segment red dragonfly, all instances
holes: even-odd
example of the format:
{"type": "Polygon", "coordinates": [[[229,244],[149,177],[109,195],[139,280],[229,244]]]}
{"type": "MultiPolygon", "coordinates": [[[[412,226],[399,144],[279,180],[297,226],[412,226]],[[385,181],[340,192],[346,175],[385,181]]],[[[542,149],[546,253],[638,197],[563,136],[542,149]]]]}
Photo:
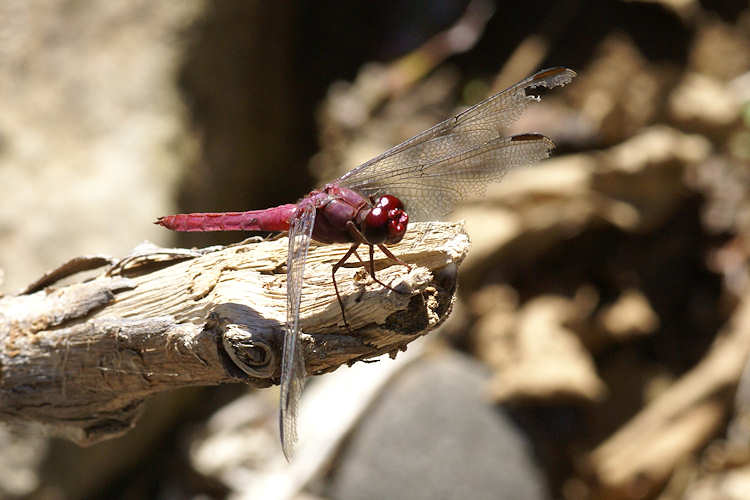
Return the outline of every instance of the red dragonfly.
{"type": "Polygon", "coordinates": [[[543,70],[488,98],[452,118],[444,121],[351,170],[336,180],[310,193],[295,204],[287,204],[267,209],[241,212],[179,214],[159,218],[156,223],[175,231],[288,231],[287,292],[287,322],[283,345],[280,384],[280,433],[283,453],[290,459],[296,442],[296,414],[306,374],[299,338],[299,314],[306,256],[311,239],[324,243],[352,243],[351,247],[332,270],[333,282],[345,325],[348,329],[343,303],[339,295],[335,279],[336,272],[363,245],[369,246],[370,266],[368,271],[375,281],[384,286],[375,276],[373,261],[374,246],[378,246],[389,258],[404,264],[384,246],[397,243],[403,238],[409,221],[437,220],[450,213],[458,201],[468,195],[482,195],[487,182],[500,180],[509,169],[547,158],[555,144],[542,134],[528,133],[506,137],[500,133],[518,118],[529,103],[540,100],[526,91],[536,87],[550,88],[566,85],[577,74],[568,68],[557,67],[543,70]]]}

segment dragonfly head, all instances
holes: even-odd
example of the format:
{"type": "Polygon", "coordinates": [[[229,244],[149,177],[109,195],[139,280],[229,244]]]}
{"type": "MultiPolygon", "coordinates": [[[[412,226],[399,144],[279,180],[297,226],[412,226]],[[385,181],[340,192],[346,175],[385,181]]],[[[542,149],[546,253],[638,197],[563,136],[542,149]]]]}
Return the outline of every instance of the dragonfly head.
{"type": "Polygon", "coordinates": [[[372,208],[365,218],[363,226],[363,233],[367,240],[372,244],[394,244],[400,242],[406,231],[408,223],[408,214],[404,211],[402,202],[394,196],[390,195],[383,195],[375,200],[372,208]]]}

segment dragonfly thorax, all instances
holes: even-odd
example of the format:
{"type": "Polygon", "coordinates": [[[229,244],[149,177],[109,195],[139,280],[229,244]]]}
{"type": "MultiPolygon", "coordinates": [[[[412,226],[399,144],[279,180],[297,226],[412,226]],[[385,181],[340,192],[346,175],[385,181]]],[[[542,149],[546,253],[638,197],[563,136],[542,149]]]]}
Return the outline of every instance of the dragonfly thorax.
{"type": "Polygon", "coordinates": [[[362,232],[370,244],[394,244],[400,242],[406,231],[408,223],[408,214],[404,211],[402,202],[394,196],[390,195],[384,195],[376,199],[372,207],[365,217],[362,226],[362,232]]]}

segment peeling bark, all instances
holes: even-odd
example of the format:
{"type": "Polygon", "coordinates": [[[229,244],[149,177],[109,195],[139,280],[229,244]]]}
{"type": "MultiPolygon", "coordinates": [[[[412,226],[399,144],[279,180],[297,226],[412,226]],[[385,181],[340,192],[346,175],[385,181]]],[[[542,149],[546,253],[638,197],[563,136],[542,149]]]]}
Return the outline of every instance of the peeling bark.
{"type": "MultiPolygon", "coordinates": [[[[199,250],[167,249],[145,244],[120,261],[101,256],[79,257],[46,274],[18,295],[0,298],[0,414],[5,421],[42,424],[46,431],[85,445],[121,435],[134,426],[144,400],[152,394],[181,387],[242,382],[261,388],[278,383],[286,300],[286,237],[273,240],[248,240],[236,245],[199,250]],[[99,268],[97,276],[64,285],[55,283],[78,272],[99,268]]],[[[336,276],[352,330],[345,329],[331,281],[331,267],[345,251],[345,245],[315,245],[309,251],[301,311],[302,342],[308,373],[318,374],[334,370],[341,365],[405,349],[408,343],[438,326],[451,311],[458,267],[468,252],[469,243],[462,224],[454,223],[415,224],[393,252],[411,265],[408,269],[376,254],[377,277],[397,291],[377,285],[358,264],[344,266],[336,276]]]]}

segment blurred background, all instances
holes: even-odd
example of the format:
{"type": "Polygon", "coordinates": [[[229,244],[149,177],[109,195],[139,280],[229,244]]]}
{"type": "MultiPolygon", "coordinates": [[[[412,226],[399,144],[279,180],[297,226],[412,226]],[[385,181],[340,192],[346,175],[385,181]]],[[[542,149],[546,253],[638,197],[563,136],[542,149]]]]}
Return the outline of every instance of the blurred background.
{"type": "Polygon", "coordinates": [[[310,382],[303,402],[300,454],[291,466],[281,460],[276,427],[277,392],[236,386],[188,389],[154,398],[136,428],[123,437],[84,449],[61,440],[0,428],[0,498],[48,499],[315,498],[733,499],[750,498],[750,375],[745,373],[750,344],[750,6],[741,0],[551,1],[515,3],[472,0],[349,2],[3,0],[0,9],[0,290],[10,295],[66,259],[85,254],[125,255],[144,239],[166,246],[205,246],[239,241],[238,233],[172,234],[150,224],[158,216],[176,212],[242,210],[289,202],[404,139],[546,66],[568,66],[579,73],[571,85],[547,93],[509,132],[540,131],[558,143],[552,160],[513,172],[453,216],[465,220],[474,247],[462,266],[456,306],[448,322],[395,359],[338,370],[310,382]]]}

